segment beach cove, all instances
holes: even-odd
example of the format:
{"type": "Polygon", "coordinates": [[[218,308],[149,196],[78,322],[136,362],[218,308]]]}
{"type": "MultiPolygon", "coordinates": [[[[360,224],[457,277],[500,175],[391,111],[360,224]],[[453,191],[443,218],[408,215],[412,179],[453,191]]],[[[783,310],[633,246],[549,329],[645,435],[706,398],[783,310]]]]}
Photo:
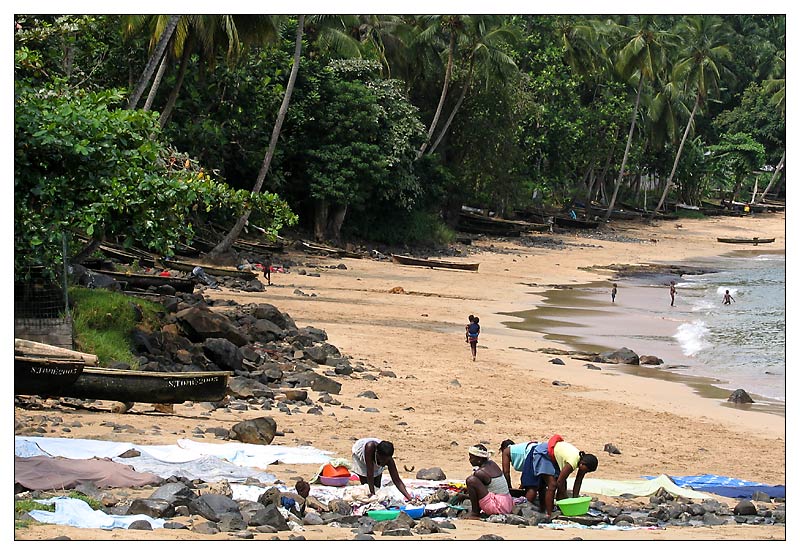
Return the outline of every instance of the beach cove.
{"type": "MultiPolygon", "coordinates": [[[[547,339],[547,329],[527,331],[508,327],[509,314],[531,309],[553,290],[613,279],[612,273],[597,268],[614,264],[684,264],[686,260],[754,248],[750,245],[722,245],[715,240],[717,236],[776,237],[769,251],[784,251],[786,223],[784,214],[763,214],[742,218],[712,218],[650,225],[613,222],[601,233],[553,233],[554,246],[537,247],[534,240],[479,238],[465,260],[481,263],[478,273],[409,267],[368,259],[335,260],[307,255],[303,259],[320,277],[293,272],[272,275],[272,286],[262,293],[206,291],[212,298],[232,299],[241,304],[268,302],[292,316],[298,325],[322,328],[343,354],[387,372],[379,380],[344,379],[339,397],[355,410],[330,410],[321,415],[272,413],[280,428],[292,430],[274,441],[285,445],[309,445],[348,457],[354,438],[376,436],[393,441],[401,476],[411,479],[419,468],[441,467],[450,479],[462,479],[470,473],[466,449],[481,441],[495,452],[503,439],[542,441],[556,433],[600,459],[596,478],[631,479],[660,474],[680,476],[710,473],[772,484],[786,484],[786,419],[781,414],[732,408],[715,398],[700,395],[686,383],[633,375],[604,364],[601,371],[587,370],[585,361],[563,356],[564,366],[548,362],[555,357],[537,349],[566,349],[563,343],[547,339]],[[482,330],[476,362],[472,362],[463,334],[468,313],[479,316],[482,330]],[[614,456],[602,451],[605,443],[614,443],[623,453],[614,456]],[[358,397],[365,389],[375,392],[377,399],[358,397]],[[347,269],[331,268],[343,262],[347,269]]],[[[671,527],[663,530],[591,531],[570,532],[459,521],[451,538],[471,540],[489,532],[511,539],[568,539],[578,534],[585,539],[786,539],[783,526],[671,527]]],[[[115,421],[142,425],[142,418],[155,418],[162,433],[143,438],[114,434],[114,440],[160,443],[193,427],[199,407],[175,406],[176,414],[149,417],[133,414],[114,415],[115,421]]],[[[137,531],[104,532],[57,526],[36,526],[14,532],[17,539],[40,539],[66,534],[75,539],[137,539],[137,531]]],[[[108,434],[100,425],[109,415],[84,413],[69,416],[84,422],[68,436],[99,439],[108,434]]],[[[310,478],[317,469],[301,465],[271,465],[267,470],[288,483],[294,475],[310,478]]],[[[351,539],[351,531],[318,525],[303,532],[306,539],[351,539]]],[[[179,530],[155,530],[147,539],[212,539],[179,530]]],[[[203,421],[203,426],[231,426],[243,416],[215,411],[216,422],[203,421]]],[[[247,418],[258,416],[257,411],[248,411],[247,418]]]]}

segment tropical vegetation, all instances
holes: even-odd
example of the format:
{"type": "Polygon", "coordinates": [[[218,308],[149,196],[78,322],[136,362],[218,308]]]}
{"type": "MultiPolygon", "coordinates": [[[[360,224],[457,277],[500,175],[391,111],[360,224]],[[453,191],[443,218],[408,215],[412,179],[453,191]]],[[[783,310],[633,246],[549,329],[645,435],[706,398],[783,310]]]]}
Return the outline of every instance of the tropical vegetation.
{"type": "Polygon", "coordinates": [[[356,239],[406,243],[448,239],[463,204],[509,216],[519,209],[597,202],[610,214],[618,203],[640,207],[654,215],[669,203],[698,204],[709,196],[728,201],[785,191],[785,16],[781,15],[512,15],[150,15],[20,15],[15,18],[15,233],[15,268],[55,266],[61,258],[65,237],[72,256],[106,238],[132,243],[165,255],[209,229],[227,232],[216,252],[226,251],[248,224],[260,227],[272,238],[293,226],[329,242],[356,239]]]}

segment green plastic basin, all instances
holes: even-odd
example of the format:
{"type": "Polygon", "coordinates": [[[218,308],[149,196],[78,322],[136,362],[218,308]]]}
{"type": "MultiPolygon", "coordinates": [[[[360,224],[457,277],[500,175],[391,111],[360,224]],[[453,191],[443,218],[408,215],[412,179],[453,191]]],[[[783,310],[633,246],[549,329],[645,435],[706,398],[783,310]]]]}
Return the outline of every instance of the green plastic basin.
{"type": "Polygon", "coordinates": [[[366,513],[371,518],[377,521],[392,520],[396,518],[400,514],[401,510],[373,510],[366,513]]]}
{"type": "Polygon", "coordinates": [[[587,513],[592,498],[587,496],[582,496],[582,497],[562,499],[563,500],[557,500],[556,502],[562,514],[566,516],[579,516],[587,513]]]}

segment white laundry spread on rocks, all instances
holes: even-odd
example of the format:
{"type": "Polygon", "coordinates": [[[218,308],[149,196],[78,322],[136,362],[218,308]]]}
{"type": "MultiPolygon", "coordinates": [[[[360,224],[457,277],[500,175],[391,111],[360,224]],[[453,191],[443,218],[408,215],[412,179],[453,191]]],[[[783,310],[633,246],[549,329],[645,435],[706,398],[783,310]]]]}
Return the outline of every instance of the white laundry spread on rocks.
{"type": "Polygon", "coordinates": [[[110,515],[98,510],[93,510],[85,501],[64,497],[57,497],[46,500],[37,500],[38,503],[47,504],[55,504],[55,511],[37,510],[29,511],[30,516],[39,522],[51,524],[58,524],[82,528],[98,528],[108,530],[118,528],[126,529],[134,522],[142,520],[149,522],[153,529],[163,528],[165,520],[141,514],[135,515],[110,515]]]}
{"type": "Polygon", "coordinates": [[[143,452],[141,456],[128,458],[114,457],[112,461],[131,466],[138,472],[148,472],[165,479],[172,477],[184,478],[190,480],[201,480],[207,483],[218,482],[224,480],[230,483],[243,482],[250,478],[256,479],[262,483],[269,484],[274,483],[277,477],[273,474],[237,465],[214,456],[206,455],[194,460],[180,463],[164,462],[143,452]]]}

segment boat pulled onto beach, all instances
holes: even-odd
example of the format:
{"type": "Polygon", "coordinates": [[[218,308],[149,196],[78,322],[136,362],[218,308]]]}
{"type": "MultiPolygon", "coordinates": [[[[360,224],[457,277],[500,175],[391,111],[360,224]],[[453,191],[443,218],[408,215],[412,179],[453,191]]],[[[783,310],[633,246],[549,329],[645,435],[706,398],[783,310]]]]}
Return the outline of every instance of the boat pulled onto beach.
{"type": "Polygon", "coordinates": [[[479,263],[464,263],[439,260],[423,259],[392,254],[391,257],[393,262],[398,264],[434,268],[439,268],[460,270],[473,271],[478,271],[479,263]]]}
{"type": "Polygon", "coordinates": [[[773,243],[775,240],[775,238],[761,238],[757,237],[749,238],[728,238],[718,237],[717,240],[718,242],[732,244],[751,244],[755,245],[762,244],[773,243]]]}

